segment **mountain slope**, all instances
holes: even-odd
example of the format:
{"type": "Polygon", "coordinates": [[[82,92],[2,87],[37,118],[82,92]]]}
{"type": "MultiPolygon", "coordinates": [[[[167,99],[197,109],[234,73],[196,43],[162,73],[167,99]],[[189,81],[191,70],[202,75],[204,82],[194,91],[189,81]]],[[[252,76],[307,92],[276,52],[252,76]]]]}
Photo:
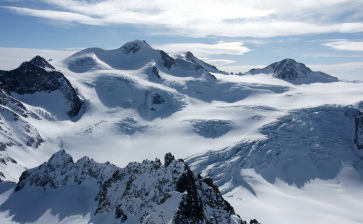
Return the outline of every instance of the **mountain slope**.
{"type": "MultiPolygon", "coordinates": [[[[291,111],[288,115],[281,117],[276,121],[262,127],[260,131],[266,138],[255,141],[243,141],[231,147],[218,152],[208,152],[207,154],[188,159],[187,161],[194,170],[215,179],[219,187],[234,179],[241,168],[245,169],[252,168],[265,179],[272,183],[278,178],[292,185],[303,187],[309,180],[317,178],[324,179],[331,179],[335,178],[344,164],[349,164],[355,167],[363,176],[363,151],[359,150],[354,143],[356,134],[355,119],[361,119],[361,111],[350,107],[343,108],[329,105],[315,108],[310,108],[299,110],[291,111]],[[226,173],[227,175],[220,176],[220,173],[226,173]],[[232,162],[224,163],[231,160],[232,162]]],[[[361,123],[358,128],[362,128],[361,123]]]]}
{"type": "Polygon", "coordinates": [[[64,113],[69,117],[76,117],[79,113],[82,107],[82,102],[69,81],[62,73],[55,71],[54,67],[44,60],[42,57],[37,56],[29,62],[22,63],[18,68],[10,71],[0,71],[0,79],[3,85],[7,87],[10,92],[12,92],[15,97],[31,105],[43,107],[51,112],[56,113],[60,119],[65,119],[64,113]],[[53,106],[57,108],[50,107],[47,103],[39,102],[41,101],[48,100],[53,101],[49,98],[57,97],[59,101],[63,101],[63,103],[59,102],[53,106]]]}
{"type": "MultiPolygon", "coordinates": [[[[130,163],[126,168],[118,168],[108,163],[104,164],[97,163],[85,157],[74,163],[72,157],[62,150],[52,156],[49,161],[36,168],[26,171],[22,174],[15,190],[10,196],[0,207],[1,212],[8,210],[12,214],[22,208],[21,204],[26,205],[39,203],[26,195],[31,192],[41,198],[46,197],[53,198],[63,192],[80,189],[87,188],[88,197],[96,199],[90,205],[84,205],[95,210],[84,211],[79,210],[85,202],[77,199],[70,199],[74,203],[73,208],[79,208],[71,215],[77,217],[77,221],[97,223],[113,222],[130,223],[240,223],[241,219],[235,214],[233,208],[223,199],[218,190],[210,179],[204,179],[200,176],[194,175],[186,164],[181,160],[175,160],[171,154],[166,154],[164,166],[157,158],[154,162],[146,160],[141,163],[130,163]],[[91,214],[80,219],[85,212],[91,214]]],[[[36,222],[40,222],[43,214],[47,209],[58,214],[62,217],[68,217],[67,208],[62,208],[58,210],[57,206],[51,206],[47,208],[32,207],[26,206],[26,213],[31,214],[27,219],[36,222]]],[[[15,213],[12,220],[18,222],[24,218],[22,213],[15,213]]],[[[85,203],[91,203],[90,199],[85,203]]],[[[48,222],[54,222],[50,218],[48,222]]]]}
{"type": "Polygon", "coordinates": [[[11,181],[16,181],[20,172],[21,172],[26,168],[22,165],[18,164],[18,162],[8,154],[8,150],[11,150],[12,147],[21,147],[38,148],[44,141],[35,127],[25,120],[29,117],[40,119],[40,117],[31,111],[30,111],[19,101],[13,98],[7,88],[3,86],[0,86],[0,168],[1,166],[0,175],[0,181],[10,180],[11,181]]]}
{"type": "Polygon", "coordinates": [[[301,63],[299,63],[292,59],[285,59],[274,63],[262,69],[252,69],[246,73],[243,73],[246,75],[251,74],[249,75],[264,74],[272,74],[273,77],[284,80],[293,84],[307,84],[319,82],[325,83],[334,82],[340,81],[335,77],[333,77],[325,73],[321,72],[315,72],[301,63]]]}
{"type": "MultiPolygon", "coordinates": [[[[233,146],[217,151],[211,151],[207,153],[191,157],[186,160],[191,167],[193,171],[214,179],[216,184],[224,195],[247,198],[252,197],[259,198],[264,196],[266,192],[271,192],[270,197],[274,197],[276,188],[285,191],[292,193],[313,187],[322,191],[331,192],[321,183],[329,183],[332,189],[340,189],[340,194],[346,198],[346,203],[341,202],[339,198],[332,195],[320,200],[328,201],[332,203],[348,205],[350,196],[360,197],[361,193],[358,189],[363,182],[363,153],[354,142],[361,142],[363,137],[356,132],[362,128],[361,119],[361,111],[351,107],[326,106],[291,111],[288,115],[281,117],[274,122],[263,126],[260,131],[266,138],[253,141],[242,141],[233,146]],[[236,189],[245,189],[242,195],[236,189]]],[[[315,208],[314,192],[304,192],[304,200],[311,200],[311,206],[315,208]]],[[[285,198],[280,195],[282,201],[289,204],[296,195],[292,194],[285,198]]],[[[344,216],[347,223],[352,223],[357,216],[352,217],[344,216]]],[[[283,203],[276,199],[275,204],[284,207],[283,203]]],[[[267,208],[268,216],[275,216],[267,208]]],[[[240,209],[248,207],[240,204],[240,209]]],[[[233,206],[239,204],[237,199],[233,206]]],[[[252,206],[255,210],[259,208],[252,206]]],[[[272,218],[277,221],[277,217],[272,218]]],[[[312,219],[302,219],[307,221],[312,219]]]]}

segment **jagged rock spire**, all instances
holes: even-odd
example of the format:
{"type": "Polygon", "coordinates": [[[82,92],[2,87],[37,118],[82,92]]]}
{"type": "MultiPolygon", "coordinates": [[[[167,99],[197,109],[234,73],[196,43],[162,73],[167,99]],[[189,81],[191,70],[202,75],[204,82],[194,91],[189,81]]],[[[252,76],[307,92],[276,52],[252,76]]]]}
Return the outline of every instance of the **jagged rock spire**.
{"type": "Polygon", "coordinates": [[[55,68],[47,61],[42,57],[38,55],[35,57],[30,61],[29,62],[34,65],[45,69],[55,70],[55,68]]]}
{"type": "Polygon", "coordinates": [[[175,160],[174,156],[170,153],[170,152],[166,154],[164,158],[164,162],[166,168],[167,167],[169,166],[171,162],[175,160]]]}

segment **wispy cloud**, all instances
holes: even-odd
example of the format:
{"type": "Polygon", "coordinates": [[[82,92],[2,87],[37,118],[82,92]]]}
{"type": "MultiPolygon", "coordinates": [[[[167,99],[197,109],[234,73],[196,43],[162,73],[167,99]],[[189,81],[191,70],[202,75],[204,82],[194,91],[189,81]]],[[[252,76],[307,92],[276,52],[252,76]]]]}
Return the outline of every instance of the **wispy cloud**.
{"type": "Polygon", "coordinates": [[[20,14],[73,23],[93,25],[114,25],[121,24],[140,25],[154,34],[176,34],[188,36],[210,36],[208,35],[235,37],[269,37],[319,33],[340,32],[344,33],[363,32],[363,10],[363,1],[349,0],[306,0],[302,1],[280,0],[246,0],[242,1],[238,0],[202,0],[198,1],[190,0],[178,1],[156,0],[125,0],[121,1],[115,0],[39,0],[44,3],[44,8],[24,8],[12,6],[2,6],[5,8],[20,14]]]}
{"type": "Polygon", "coordinates": [[[346,63],[330,64],[314,65],[310,65],[308,66],[314,70],[325,71],[342,70],[347,71],[357,69],[362,69],[363,67],[363,62],[350,62],[346,63]]]}
{"type": "Polygon", "coordinates": [[[327,43],[323,43],[322,45],[327,46],[333,48],[337,50],[352,51],[363,51],[363,41],[355,41],[343,40],[340,40],[336,41],[327,43]]]}
{"type": "Polygon", "coordinates": [[[208,63],[212,64],[216,66],[223,66],[227,64],[232,64],[237,61],[226,59],[218,59],[214,58],[212,59],[208,57],[215,55],[227,54],[232,55],[242,55],[252,50],[244,46],[242,42],[220,42],[216,44],[189,43],[178,43],[174,44],[154,45],[153,47],[157,49],[161,49],[173,55],[177,55],[183,53],[187,51],[191,51],[194,55],[208,63]]]}
{"type": "Polygon", "coordinates": [[[316,53],[314,54],[310,54],[302,55],[302,57],[306,57],[321,58],[352,58],[363,57],[363,55],[355,54],[328,54],[316,53]]]}
{"type": "Polygon", "coordinates": [[[77,52],[73,50],[52,50],[42,49],[20,48],[4,48],[0,47],[0,61],[2,62],[0,66],[0,70],[11,70],[17,68],[22,62],[31,60],[31,59],[37,55],[39,55],[43,57],[47,60],[51,59],[54,61],[59,61],[65,59],[65,58],[70,56],[75,53],[77,52]]]}
{"type": "Polygon", "coordinates": [[[180,43],[160,45],[153,46],[154,48],[161,49],[167,52],[174,54],[176,53],[190,51],[194,54],[199,57],[207,57],[208,55],[225,54],[238,55],[242,55],[245,53],[250,51],[250,49],[242,45],[244,44],[240,42],[220,42],[216,44],[191,43],[180,43]]]}
{"type": "Polygon", "coordinates": [[[235,63],[236,61],[225,59],[210,59],[206,58],[208,59],[203,59],[205,62],[218,66],[222,65],[223,67],[223,65],[235,63]]]}
{"type": "Polygon", "coordinates": [[[268,65],[225,65],[223,66],[219,66],[218,69],[229,72],[238,73],[242,72],[243,73],[244,73],[252,69],[257,68],[263,68],[267,66],[268,65]]]}
{"type": "Polygon", "coordinates": [[[91,17],[76,13],[71,12],[67,12],[48,10],[41,10],[25,8],[13,7],[5,7],[17,13],[25,15],[38,17],[67,22],[76,22],[84,24],[93,25],[99,25],[103,24],[103,22],[97,19],[95,19],[91,17]]]}
{"type": "Polygon", "coordinates": [[[337,77],[341,79],[355,80],[360,79],[358,80],[362,80],[362,74],[361,69],[363,69],[363,62],[349,62],[345,63],[329,64],[324,64],[308,65],[312,70],[317,71],[322,71],[329,74],[337,77]]]}

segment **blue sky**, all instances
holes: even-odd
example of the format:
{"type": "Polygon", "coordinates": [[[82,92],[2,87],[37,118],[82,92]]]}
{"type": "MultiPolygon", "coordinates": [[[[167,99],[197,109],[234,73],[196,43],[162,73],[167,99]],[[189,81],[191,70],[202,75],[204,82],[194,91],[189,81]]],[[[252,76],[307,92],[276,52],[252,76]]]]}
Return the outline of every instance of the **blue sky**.
{"type": "Polygon", "coordinates": [[[145,40],[152,46],[172,54],[184,51],[188,51],[223,70],[231,72],[244,72],[255,67],[263,67],[286,58],[292,58],[307,65],[314,70],[320,70],[342,79],[352,80],[356,79],[363,80],[363,0],[306,0],[302,1],[280,0],[201,0],[197,1],[191,0],[176,1],[164,0],[23,0],[0,0],[0,69],[13,69],[23,61],[28,60],[38,54],[48,59],[60,60],[82,49],[90,47],[100,47],[106,49],[115,49],[130,41],[137,39],[145,40]]]}

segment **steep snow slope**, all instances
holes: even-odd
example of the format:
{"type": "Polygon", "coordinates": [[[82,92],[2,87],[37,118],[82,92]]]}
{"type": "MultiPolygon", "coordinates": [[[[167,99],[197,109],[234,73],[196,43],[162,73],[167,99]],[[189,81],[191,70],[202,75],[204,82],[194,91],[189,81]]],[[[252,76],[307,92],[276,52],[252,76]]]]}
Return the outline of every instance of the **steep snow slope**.
{"type": "Polygon", "coordinates": [[[97,163],[86,157],[81,159],[74,163],[71,156],[62,150],[52,156],[49,161],[36,168],[24,172],[21,177],[15,189],[0,206],[0,212],[7,213],[11,216],[10,220],[14,222],[32,222],[36,223],[43,222],[71,222],[113,223],[117,222],[124,223],[232,223],[240,223],[241,219],[234,212],[233,208],[224,200],[211,180],[194,175],[186,164],[181,160],[176,161],[170,153],[165,155],[164,165],[157,159],[153,161],[146,160],[141,163],[131,163],[124,168],[119,168],[109,163],[103,164],[97,163]],[[80,192],[84,189],[86,190],[80,196],[70,199],[70,192],[80,192]],[[36,206],[39,202],[39,198],[47,201],[40,206],[36,206]],[[61,202],[61,207],[57,204],[61,202]]]}
{"type": "Polygon", "coordinates": [[[248,72],[244,73],[244,75],[248,75],[248,74],[252,75],[261,74],[272,74],[272,76],[286,81],[295,84],[307,84],[319,82],[326,83],[340,81],[335,77],[333,77],[325,73],[319,71],[315,72],[301,63],[299,63],[292,59],[285,59],[274,63],[262,69],[252,69],[248,72]]]}

